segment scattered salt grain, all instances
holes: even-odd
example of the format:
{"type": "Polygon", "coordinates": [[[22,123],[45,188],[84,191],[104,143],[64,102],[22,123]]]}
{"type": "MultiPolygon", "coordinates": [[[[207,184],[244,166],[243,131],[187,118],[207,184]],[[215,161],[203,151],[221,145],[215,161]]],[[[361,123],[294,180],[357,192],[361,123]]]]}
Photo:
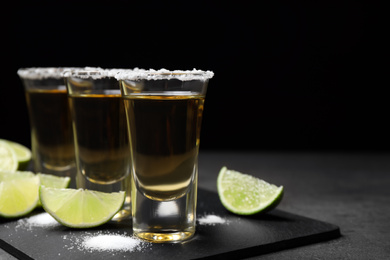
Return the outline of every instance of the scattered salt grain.
{"type": "Polygon", "coordinates": [[[216,215],[207,215],[197,219],[199,223],[199,224],[204,225],[209,225],[222,224],[227,223],[227,220],[220,217],[216,215]]]}

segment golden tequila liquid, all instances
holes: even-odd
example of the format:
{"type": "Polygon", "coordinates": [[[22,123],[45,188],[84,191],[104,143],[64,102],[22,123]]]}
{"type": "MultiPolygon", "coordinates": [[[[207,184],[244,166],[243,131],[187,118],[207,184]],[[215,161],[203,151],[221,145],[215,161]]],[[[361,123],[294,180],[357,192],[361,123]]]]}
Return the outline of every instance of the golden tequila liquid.
{"type": "Polygon", "coordinates": [[[133,164],[132,189],[133,233],[143,239],[154,242],[179,242],[192,237],[195,232],[197,185],[197,179],[198,173],[197,166],[201,120],[204,102],[204,96],[178,95],[171,95],[156,94],[146,95],[135,95],[125,96],[124,100],[129,126],[129,133],[131,140],[133,164]]]}
{"type": "Polygon", "coordinates": [[[130,173],[131,162],[126,120],[124,107],[120,94],[80,94],[78,95],[71,95],[69,98],[72,114],[75,137],[75,146],[78,174],[77,186],[80,188],[87,188],[107,192],[112,192],[122,190],[126,191],[126,201],[124,207],[129,207],[130,201],[130,173]]]}
{"type": "Polygon", "coordinates": [[[204,97],[200,96],[182,95],[155,95],[133,95],[124,97],[124,102],[127,114],[132,145],[132,150],[133,166],[135,173],[134,177],[139,191],[145,196],[151,199],[159,201],[165,201],[177,199],[185,195],[190,185],[194,180],[198,156],[201,122],[204,103],[204,97]]]}
{"type": "Polygon", "coordinates": [[[35,171],[62,175],[58,172],[65,172],[74,167],[74,150],[72,124],[68,103],[67,93],[66,89],[40,90],[42,89],[27,89],[25,93],[28,107],[31,125],[32,150],[35,163],[35,171]]]}

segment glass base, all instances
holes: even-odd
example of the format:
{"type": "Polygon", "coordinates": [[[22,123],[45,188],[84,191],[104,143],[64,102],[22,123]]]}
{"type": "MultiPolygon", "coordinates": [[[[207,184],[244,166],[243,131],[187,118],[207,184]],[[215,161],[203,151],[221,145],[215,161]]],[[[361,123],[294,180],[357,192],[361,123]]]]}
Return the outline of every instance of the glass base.
{"type": "Polygon", "coordinates": [[[193,237],[196,229],[197,179],[197,171],[195,168],[193,179],[185,195],[174,200],[163,201],[152,200],[144,196],[137,188],[133,177],[131,181],[132,187],[132,223],[133,235],[134,235],[143,240],[154,243],[176,243],[183,242],[193,237]]]}
{"type": "Polygon", "coordinates": [[[134,232],[134,235],[143,240],[154,243],[177,243],[182,242],[189,239],[193,237],[195,232],[176,232],[172,231],[172,232],[143,232],[134,232]]]}
{"type": "Polygon", "coordinates": [[[131,218],[131,206],[129,205],[125,206],[117,213],[116,213],[112,219],[112,221],[119,221],[129,218],[131,218]]]}
{"type": "Polygon", "coordinates": [[[75,168],[75,163],[61,166],[57,165],[53,165],[46,163],[43,162],[41,167],[47,171],[60,172],[65,172],[70,170],[74,168],[75,168]]]}

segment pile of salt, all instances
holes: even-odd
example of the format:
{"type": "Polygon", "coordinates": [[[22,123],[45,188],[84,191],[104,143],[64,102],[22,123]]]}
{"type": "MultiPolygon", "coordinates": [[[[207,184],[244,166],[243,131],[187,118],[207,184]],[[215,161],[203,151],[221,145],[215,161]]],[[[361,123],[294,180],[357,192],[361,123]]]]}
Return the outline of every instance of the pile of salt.
{"type": "Polygon", "coordinates": [[[45,212],[46,213],[41,213],[30,217],[25,219],[22,219],[18,220],[16,228],[24,227],[30,230],[33,227],[49,227],[53,226],[60,225],[54,218],[47,213],[45,212]]]}
{"type": "Polygon", "coordinates": [[[198,219],[199,224],[204,225],[209,225],[222,224],[227,223],[227,220],[215,215],[207,215],[198,219]]]}
{"type": "Polygon", "coordinates": [[[102,234],[95,236],[89,236],[84,239],[82,243],[83,248],[88,250],[107,251],[122,251],[129,252],[140,249],[141,241],[130,237],[120,235],[110,234],[102,234]]]}
{"type": "Polygon", "coordinates": [[[94,252],[92,251],[102,252],[104,251],[112,253],[115,255],[116,252],[129,252],[140,251],[150,246],[149,244],[131,236],[128,236],[126,232],[123,234],[119,234],[107,231],[99,231],[93,233],[87,232],[82,236],[79,235],[81,234],[73,235],[71,231],[68,235],[63,235],[62,237],[64,241],[66,240],[71,243],[63,246],[69,250],[73,250],[76,248],[81,251],[94,252]]]}

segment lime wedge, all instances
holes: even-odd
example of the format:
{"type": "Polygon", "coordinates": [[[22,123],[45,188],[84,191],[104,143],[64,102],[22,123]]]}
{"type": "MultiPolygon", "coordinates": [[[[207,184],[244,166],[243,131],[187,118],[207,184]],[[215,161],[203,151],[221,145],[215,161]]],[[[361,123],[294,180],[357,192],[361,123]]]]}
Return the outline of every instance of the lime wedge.
{"type": "Polygon", "coordinates": [[[16,158],[18,162],[18,170],[24,170],[28,165],[32,157],[31,150],[24,146],[18,143],[12,141],[1,139],[0,138],[0,142],[2,141],[7,143],[13,150],[16,156],[16,158]]]}
{"type": "MultiPolygon", "coordinates": [[[[71,177],[62,177],[48,174],[38,173],[37,175],[40,179],[40,184],[46,186],[44,187],[59,188],[67,188],[69,185],[71,179],[69,178],[71,177]]],[[[37,206],[42,206],[40,199],[37,206]]]]}
{"type": "Polygon", "coordinates": [[[120,192],[106,193],[95,191],[79,189],[70,189],[52,188],[41,186],[40,189],[40,198],[43,208],[47,212],[60,223],[67,227],[76,228],[89,228],[101,225],[109,221],[121,208],[124,202],[125,196],[125,192],[120,192]]]}
{"type": "Polygon", "coordinates": [[[217,183],[218,194],[222,204],[228,210],[236,214],[243,215],[250,215],[271,210],[277,206],[283,197],[283,186],[278,187],[250,175],[241,173],[233,170],[229,170],[224,166],[220,171],[218,176],[217,183]]]}
{"type": "Polygon", "coordinates": [[[37,176],[39,176],[41,184],[47,187],[56,188],[67,188],[69,185],[71,178],[69,177],[62,177],[49,174],[39,173],[37,173],[37,176]]]}
{"type": "Polygon", "coordinates": [[[33,172],[29,171],[8,171],[0,170],[0,182],[3,181],[19,179],[27,178],[28,177],[32,177],[36,176],[33,172]]]}
{"type": "Polygon", "coordinates": [[[18,166],[18,161],[16,155],[16,154],[12,148],[7,142],[0,140],[0,170],[4,170],[13,171],[17,170],[18,166]]]}
{"type": "Polygon", "coordinates": [[[38,202],[39,196],[39,189],[40,181],[38,176],[36,176],[31,172],[12,172],[0,171],[0,216],[7,217],[19,217],[25,215],[33,210],[36,206],[38,202]]]}

